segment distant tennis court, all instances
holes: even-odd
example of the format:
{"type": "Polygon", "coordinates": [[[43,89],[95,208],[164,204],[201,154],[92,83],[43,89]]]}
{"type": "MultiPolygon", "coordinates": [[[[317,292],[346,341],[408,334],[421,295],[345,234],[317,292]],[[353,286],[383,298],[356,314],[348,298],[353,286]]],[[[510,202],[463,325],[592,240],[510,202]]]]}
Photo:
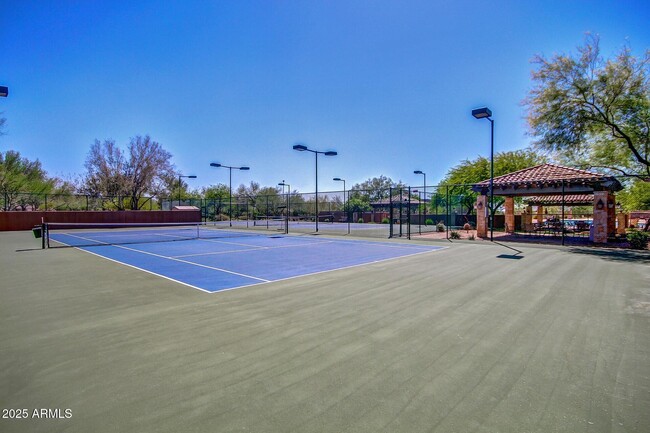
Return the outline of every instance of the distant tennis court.
{"type": "Polygon", "coordinates": [[[94,224],[49,224],[47,242],[50,247],[71,246],[119,263],[210,293],[318,273],[336,270],[398,258],[430,253],[445,248],[440,246],[385,242],[333,239],[314,236],[265,235],[260,233],[211,228],[199,224],[133,225],[123,226],[116,224],[105,226],[94,224]]]}

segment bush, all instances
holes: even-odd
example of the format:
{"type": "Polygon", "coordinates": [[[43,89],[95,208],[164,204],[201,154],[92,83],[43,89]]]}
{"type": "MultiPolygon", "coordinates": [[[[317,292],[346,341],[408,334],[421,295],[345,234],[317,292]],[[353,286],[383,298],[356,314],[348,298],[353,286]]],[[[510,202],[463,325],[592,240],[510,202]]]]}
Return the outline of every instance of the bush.
{"type": "Polygon", "coordinates": [[[430,225],[433,225],[434,223],[432,219],[428,218],[425,220],[425,224],[426,226],[430,225]]]}
{"type": "Polygon", "coordinates": [[[436,226],[436,231],[439,232],[444,232],[446,228],[443,222],[438,222],[436,226]]]}
{"type": "Polygon", "coordinates": [[[389,224],[390,222],[389,218],[386,218],[386,217],[382,219],[381,222],[383,224],[389,224]]]}
{"type": "Polygon", "coordinates": [[[461,236],[459,232],[457,231],[451,231],[450,236],[451,239],[461,239],[461,236]]]}
{"type": "Polygon", "coordinates": [[[649,235],[646,233],[638,230],[634,230],[627,233],[627,238],[630,244],[630,248],[635,249],[647,249],[649,235]]]}
{"type": "Polygon", "coordinates": [[[474,234],[470,235],[468,239],[472,241],[475,240],[475,236],[473,235],[474,234]]]}
{"type": "Polygon", "coordinates": [[[364,223],[364,222],[363,218],[359,218],[358,221],[358,223],[364,223]]]}
{"type": "Polygon", "coordinates": [[[472,230],[472,227],[470,223],[465,223],[463,227],[463,230],[470,231],[468,230],[472,230]]]}

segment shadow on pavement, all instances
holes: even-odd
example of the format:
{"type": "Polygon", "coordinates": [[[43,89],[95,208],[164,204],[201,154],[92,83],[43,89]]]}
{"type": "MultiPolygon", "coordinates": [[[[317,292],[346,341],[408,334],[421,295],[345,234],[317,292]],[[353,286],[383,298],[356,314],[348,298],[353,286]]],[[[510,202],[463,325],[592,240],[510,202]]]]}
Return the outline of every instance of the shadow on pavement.
{"type": "Polygon", "coordinates": [[[606,260],[645,263],[650,264],[650,252],[646,251],[636,250],[612,249],[573,247],[568,249],[569,252],[579,254],[589,255],[599,257],[606,260]]]}

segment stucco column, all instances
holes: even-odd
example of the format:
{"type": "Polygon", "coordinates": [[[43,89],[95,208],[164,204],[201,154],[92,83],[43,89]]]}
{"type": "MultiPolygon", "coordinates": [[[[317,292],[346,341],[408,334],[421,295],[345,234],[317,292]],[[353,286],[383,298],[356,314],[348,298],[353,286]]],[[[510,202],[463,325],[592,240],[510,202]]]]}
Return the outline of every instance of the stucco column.
{"type": "Polygon", "coordinates": [[[620,212],[616,214],[616,222],[617,224],[616,233],[620,235],[624,235],[626,232],[626,228],[628,227],[629,223],[628,215],[622,212],[620,212]]]}
{"type": "Polygon", "coordinates": [[[536,216],[537,224],[542,224],[544,220],[544,210],[542,205],[538,205],[537,208],[536,216]]]}
{"type": "Polygon", "coordinates": [[[514,198],[510,196],[506,196],[504,205],[505,211],[505,216],[506,232],[511,234],[515,232],[515,226],[514,203],[514,198]]]}
{"type": "Polygon", "coordinates": [[[477,218],[477,236],[481,238],[488,238],[488,215],[489,213],[487,204],[488,198],[486,195],[479,195],[476,202],[475,206],[477,218]]]}
{"type": "Polygon", "coordinates": [[[532,217],[532,206],[528,205],[522,215],[522,223],[524,230],[528,232],[532,232],[533,230],[532,217]]]}
{"type": "Polygon", "coordinates": [[[594,204],[592,228],[590,234],[590,241],[597,243],[607,243],[608,229],[608,195],[609,195],[607,191],[596,191],[594,194],[594,204]]]}
{"type": "Polygon", "coordinates": [[[607,223],[607,231],[608,235],[614,236],[616,233],[616,204],[615,195],[612,193],[608,193],[607,200],[607,216],[608,214],[607,223]]]}

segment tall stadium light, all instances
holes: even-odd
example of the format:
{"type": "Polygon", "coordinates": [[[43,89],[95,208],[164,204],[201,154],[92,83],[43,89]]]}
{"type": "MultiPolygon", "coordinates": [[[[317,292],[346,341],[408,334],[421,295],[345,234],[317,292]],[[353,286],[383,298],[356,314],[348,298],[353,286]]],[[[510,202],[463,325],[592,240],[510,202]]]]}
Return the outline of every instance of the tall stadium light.
{"type": "MultiPolygon", "coordinates": [[[[425,173],[420,170],[415,170],[414,173],[415,174],[423,175],[424,177],[423,181],[424,183],[423,187],[423,191],[425,215],[425,220],[426,218],[426,173],[425,173]]],[[[420,235],[421,233],[421,222],[422,218],[420,215],[419,221],[419,225],[420,235]]]]}
{"type": "Polygon", "coordinates": [[[233,169],[245,171],[251,168],[246,166],[239,167],[229,166],[218,163],[210,163],[210,166],[219,168],[220,167],[229,168],[229,226],[232,227],[232,171],[233,169]]]}
{"type": "Polygon", "coordinates": [[[181,205],[181,185],[182,187],[181,180],[183,178],[190,178],[194,179],[198,177],[195,175],[189,175],[187,176],[183,175],[179,175],[179,185],[178,202],[180,207],[181,205]]]}
{"type": "Polygon", "coordinates": [[[286,202],[286,209],[285,230],[285,234],[289,234],[289,227],[290,205],[290,196],[291,192],[290,185],[288,184],[283,180],[282,182],[278,183],[278,186],[282,186],[283,190],[283,194],[285,185],[287,187],[286,202]]]}
{"type": "Polygon", "coordinates": [[[489,225],[490,223],[490,240],[493,241],[494,221],[494,197],[493,190],[494,168],[494,121],[491,117],[492,113],[490,109],[486,107],[476,109],[472,110],[472,115],[477,119],[487,118],[491,123],[491,140],[490,163],[490,173],[489,190],[490,212],[489,225]]]}
{"type": "Polygon", "coordinates": [[[346,180],[338,177],[332,178],[334,182],[335,181],[343,182],[344,188],[344,208],[346,211],[346,218],[348,225],[348,234],[350,234],[350,213],[348,208],[347,210],[346,202],[347,204],[346,195],[346,180]]]}
{"type": "Polygon", "coordinates": [[[315,194],[316,194],[315,200],[316,204],[316,214],[315,218],[316,226],[316,232],[318,232],[318,222],[319,218],[318,205],[318,154],[322,154],[326,156],[336,156],[338,152],[334,151],[320,151],[309,149],[306,145],[298,143],[293,146],[293,149],[299,151],[306,151],[311,152],[315,154],[316,179],[316,190],[315,194]]]}
{"type": "Polygon", "coordinates": [[[7,97],[9,92],[8,89],[8,87],[4,86],[0,86],[0,97],[7,97]]]}

